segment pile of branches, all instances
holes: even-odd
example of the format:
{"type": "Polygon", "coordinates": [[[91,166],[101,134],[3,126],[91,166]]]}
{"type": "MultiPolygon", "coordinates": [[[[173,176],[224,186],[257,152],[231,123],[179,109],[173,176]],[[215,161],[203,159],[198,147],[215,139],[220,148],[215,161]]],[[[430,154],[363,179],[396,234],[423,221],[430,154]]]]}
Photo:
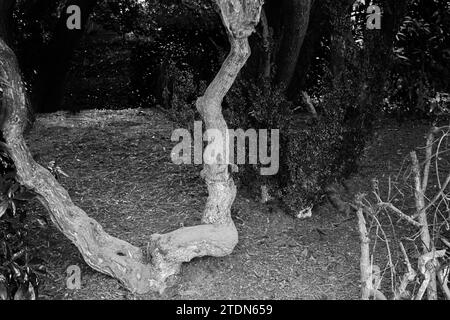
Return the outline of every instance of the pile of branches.
{"type": "Polygon", "coordinates": [[[389,178],[386,195],[381,194],[378,180],[373,180],[371,195],[359,194],[356,198],[354,206],[357,212],[361,246],[360,268],[361,272],[361,298],[365,300],[369,299],[384,300],[391,299],[398,300],[409,299],[422,300],[426,292],[427,300],[450,299],[450,290],[448,284],[450,269],[450,260],[447,253],[450,249],[450,185],[450,167],[448,161],[448,155],[450,143],[450,126],[432,128],[428,134],[425,149],[425,159],[420,163],[416,150],[410,153],[411,164],[400,178],[393,179],[389,178]],[[378,242],[382,242],[387,254],[386,268],[382,268],[374,263],[382,256],[376,246],[378,242]],[[412,191],[414,202],[413,210],[406,205],[407,189],[412,191]],[[384,277],[390,274],[391,293],[385,293],[388,289],[383,284],[384,277]],[[402,273],[397,272],[398,267],[402,267],[402,273]],[[388,221],[389,230],[383,221],[388,221]],[[406,250],[405,246],[416,250],[406,250]]]}

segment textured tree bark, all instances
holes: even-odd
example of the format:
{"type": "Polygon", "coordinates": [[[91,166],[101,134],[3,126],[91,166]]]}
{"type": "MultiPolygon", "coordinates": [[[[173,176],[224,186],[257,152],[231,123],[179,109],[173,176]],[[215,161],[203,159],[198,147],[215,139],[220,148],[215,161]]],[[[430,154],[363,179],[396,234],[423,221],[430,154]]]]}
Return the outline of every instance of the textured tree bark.
{"type": "MultiPolygon", "coordinates": [[[[217,162],[206,165],[202,174],[207,183],[209,195],[203,217],[203,225],[179,229],[167,234],[153,234],[145,251],[106,233],[98,222],[88,217],[86,213],[72,202],[68,193],[47,170],[34,161],[23,137],[23,131],[26,123],[27,111],[25,104],[25,92],[15,54],[0,37],[0,83],[3,113],[5,119],[2,130],[11,158],[16,165],[18,182],[34,191],[41,202],[48,210],[52,220],[59,230],[75,244],[88,265],[101,272],[116,278],[130,291],[140,293],[151,291],[163,291],[166,286],[165,279],[179,272],[181,264],[195,257],[208,256],[222,257],[231,253],[238,241],[238,235],[230,214],[231,206],[236,194],[236,189],[228,171],[226,147],[224,143],[216,158],[217,162]]],[[[207,128],[220,130],[224,134],[227,130],[227,126],[221,112],[221,102],[248,57],[250,52],[247,40],[259,20],[262,0],[216,0],[231,42],[231,51],[218,74],[206,91],[204,96],[198,99],[198,108],[204,119],[207,128]]]]}
{"type": "Polygon", "coordinates": [[[359,232],[360,238],[361,254],[360,261],[361,283],[361,300],[369,300],[372,283],[372,277],[370,259],[370,241],[366,227],[366,222],[364,217],[362,208],[359,208],[357,212],[359,232]]]}
{"type": "MultiPolygon", "coordinates": [[[[420,235],[422,242],[422,252],[424,256],[429,253],[435,251],[433,240],[429,230],[429,224],[427,218],[427,213],[425,209],[425,195],[423,191],[423,187],[421,177],[420,167],[416,152],[411,152],[412,165],[412,169],[414,177],[414,186],[415,184],[414,192],[416,207],[416,209],[419,214],[418,221],[421,225],[421,231],[420,235]]],[[[427,287],[427,294],[428,300],[437,300],[437,284],[436,271],[434,268],[429,271],[429,283],[427,287]]]]}
{"type": "Polygon", "coordinates": [[[141,263],[142,253],[140,249],[105,233],[100,225],[94,220],[88,217],[83,210],[74,205],[67,192],[48,171],[34,161],[23,137],[23,130],[26,122],[27,110],[25,103],[25,94],[17,62],[14,54],[1,38],[0,40],[0,83],[3,93],[2,107],[6,109],[6,116],[5,123],[2,129],[9,153],[17,169],[17,178],[20,183],[38,194],[38,198],[48,210],[52,220],[59,230],[65,234],[78,248],[86,261],[94,269],[118,278],[126,287],[133,291],[144,292],[150,288],[159,289],[162,285],[162,278],[154,267],[148,267],[141,263]]]}
{"type": "Polygon", "coordinates": [[[260,19],[261,9],[263,1],[259,0],[217,0],[218,8],[221,14],[222,21],[225,26],[231,46],[230,52],[217,75],[207,89],[204,95],[197,100],[197,108],[205,123],[206,130],[215,129],[219,131],[222,137],[221,146],[216,152],[214,164],[205,164],[202,173],[208,187],[209,195],[203,217],[203,223],[227,224],[235,228],[231,218],[231,207],[236,194],[236,188],[228,170],[229,161],[228,146],[228,127],[223,117],[221,104],[223,99],[250,55],[250,47],[247,38],[254,32],[254,28],[260,19]]]}
{"type": "Polygon", "coordinates": [[[364,217],[363,212],[362,206],[357,210],[358,226],[360,238],[361,255],[360,260],[361,284],[361,300],[369,300],[371,297],[375,300],[387,300],[383,293],[378,290],[379,285],[381,282],[380,274],[380,270],[378,266],[372,265],[370,257],[370,240],[368,232],[366,226],[366,221],[364,217]]]}
{"type": "Polygon", "coordinates": [[[263,46],[264,50],[263,55],[262,72],[264,79],[270,79],[271,75],[271,70],[272,66],[271,61],[272,53],[271,46],[271,42],[272,42],[270,29],[266,15],[264,9],[262,9],[261,14],[262,33],[263,41],[263,46]]]}

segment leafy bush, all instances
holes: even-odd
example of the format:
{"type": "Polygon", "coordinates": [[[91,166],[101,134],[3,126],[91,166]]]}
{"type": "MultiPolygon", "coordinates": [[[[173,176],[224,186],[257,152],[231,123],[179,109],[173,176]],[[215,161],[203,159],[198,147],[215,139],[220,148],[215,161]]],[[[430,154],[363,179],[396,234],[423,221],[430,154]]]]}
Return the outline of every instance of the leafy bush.
{"type": "Polygon", "coordinates": [[[288,177],[283,186],[283,200],[292,210],[296,211],[317,203],[324,192],[324,188],[335,179],[340,178],[342,173],[336,167],[336,159],[339,155],[339,147],[342,143],[343,137],[343,128],[340,122],[334,118],[327,116],[320,119],[320,121],[314,121],[299,129],[291,129],[288,134],[285,145],[284,150],[287,153],[284,166],[288,177]]]}
{"type": "MultiPolygon", "coordinates": [[[[345,81],[339,81],[337,86],[330,85],[329,77],[321,77],[318,85],[323,91],[315,92],[315,96],[320,98],[316,106],[320,115],[319,119],[302,121],[303,116],[293,113],[293,105],[286,97],[283,91],[271,85],[269,81],[256,78],[250,67],[246,66],[223,101],[223,113],[230,128],[280,129],[280,173],[274,177],[259,177],[259,166],[242,166],[237,178],[259,193],[258,183],[269,185],[272,190],[271,194],[281,197],[294,210],[301,209],[319,201],[327,185],[355,171],[357,159],[363,149],[366,137],[366,126],[370,121],[368,115],[371,105],[360,112],[361,84],[363,75],[369,73],[360,67],[368,64],[354,59],[354,55],[348,57],[348,70],[343,71],[345,81]]],[[[163,19],[162,23],[152,28],[151,39],[138,42],[133,49],[132,62],[132,89],[137,105],[150,105],[159,104],[168,111],[172,118],[187,125],[196,117],[195,104],[196,99],[203,94],[206,84],[210,82],[219,68],[226,52],[223,36],[214,29],[188,28],[182,32],[173,24],[163,19]],[[222,44],[219,50],[216,43],[222,44]]],[[[320,65],[322,71],[329,66],[320,65]]]]}
{"type": "MultiPolygon", "coordinates": [[[[371,33],[365,40],[364,49],[347,39],[348,32],[355,31],[355,23],[343,16],[340,2],[332,1],[325,4],[330,18],[330,30],[337,38],[342,37],[344,51],[335,47],[333,40],[325,39],[319,51],[305,83],[312,98],[318,115],[317,119],[311,118],[305,121],[300,114],[293,115],[288,131],[282,137],[281,151],[282,157],[280,176],[278,180],[284,203],[295,213],[319,203],[326,192],[327,187],[346,178],[358,169],[358,161],[363,152],[366,143],[373,129],[374,117],[381,108],[384,95],[384,75],[383,70],[386,66],[383,61],[383,49],[380,45],[380,34],[371,33]]],[[[364,10],[364,26],[365,28],[366,15],[364,10]]]]}
{"type": "Polygon", "coordinates": [[[147,107],[157,104],[168,110],[172,107],[172,101],[176,104],[175,109],[179,108],[186,98],[186,107],[188,110],[194,96],[198,97],[204,87],[204,83],[211,81],[220,66],[221,61],[216,49],[209,39],[215,35],[202,34],[197,31],[188,32],[184,31],[168,30],[166,34],[158,34],[151,40],[138,41],[132,49],[131,66],[131,86],[134,105],[147,107]],[[175,103],[172,98],[176,96],[175,103]],[[185,94],[181,92],[187,90],[185,94]]]}
{"type": "Polygon", "coordinates": [[[394,55],[395,61],[391,74],[388,91],[390,95],[386,102],[386,111],[400,118],[434,118],[440,115],[442,110],[433,105],[442,93],[450,93],[450,50],[448,46],[450,39],[450,6],[448,1],[444,0],[429,1],[419,0],[414,0],[409,3],[406,15],[401,23],[399,31],[396,36],[394,55]]]}
{"type": "Polygon", "coordinates": [[[358,95],[353,86],[353,81],[345,81],[335,88],[326,88],[327,92],[319,101],[316,107],[320,111],[318,120],[312,119],[302,124],[293,123],[290,128],[283,149],[287,154],[284,160],[284,171],[283,200],[292,210],[297,211],[306,207],[312,206],[320,202],[327,186],[346,177],[355,172],[358,166],[358,160],[364,149],[368,133],[364,118],[365,114],[355,115],[355,110],[358,106],[358,95]]]}
{"type": "Polygon", "coordinates": [[[130,94],[129,87],[130,82],[129,71],[129,48],[133,42],[124,42],[119,39],[115,39],[111,40],[92,37],[83,40],[79,49],[75,51],[68,76],[63,105],[66,110],[77,111],[87,109],[120,109],[127,108],[130,94]]]}
{"type": "Polygon", "coordinates": [[[223,108],[224,115],[230,127],[246,129],[251,128],[280,129],[280,172],[274,177],[258,177],[258,166],[244,166],[239,175],[241,182],[246,183],[259,193],[259,188],[255,188],[259,183],[268,185],[272,196],[280,198],[294,212],[319,203],[327,186],[352,174],[357,168],[358,160],[363,151],[372,126],[372,114],[371,105],[364,109],[361,105],[361,79],[365,71],[353,66],[356,61],[343,71],[342,81],[336,84],[331,84],[331,75],[326,75],[327,81],[320,90],[314,93],[315,106],[319,115],[316,119],[294,107],[281,90],[262,80],[255,81],[239,78],[225,98],[223,108]]]}
{"type": "Polygon", "coordinates": [[[40,281],[39,275],[45,273],[45,268],[41,260],[35,257],[28,243],[27,244],[29,227],[25,221],[26,215],[25,211],[17,205],[17,201],[29,199],[35,196],[19,184],[16,180],[16,173],[15,168],[7,153],[5,146],[1,143],[0,154],[0,300],[33,300],[37,298],[40,281]]]}
{"type": "Polygon", "coordinates": [[[292,108],[292,103],[287,100],[283,92],[278,88],[271,86],[266,80],[255,81],[239,77],[224,99],[223,109],[224,115],[228,123],[230,128],[280,129],[284,129],[287,124],[286,120],[290,120],[292,108]]]}
{"type": "Polygon", "coordinates": [[[194,78],[194,74],[187,65],[185,70],[178,68],[175,63],[171,61],[167,71],[167,76],[170,80],[172,85],[171,88],[164,88],[163,94],[163,98],[167,105],[170,109],[169,114],[171,118],[180,123],[191,127],[195,119],[196,111],[196,101],[206,88],[205,82],[201,81],[197,84],[194,78]]]}
{"type": "MultiPolygon", "coordinates": [[[[234,129],[243,129],[244,131],[248,129],[280,129],[280,139],[283,139],[283,135],[289,124],[292,113],[292,104],[288,101],[283,93],[279,88],[275,88],[266,80],[253,81],[245,78],[245,74],[239,77],[233,85],[223,101],[223,113],[229,128],[234,129]]],[[[278,188],[277,180],[278,176],[272,177],[261,177],[259,173],[260,168],[259,165],[247,165],[241,167],[236,177],[240,180],[241,184],[251,188],[252,192],[258,191],[258,184],[264,184],[274,186],[274,190],[278,188]]]]}

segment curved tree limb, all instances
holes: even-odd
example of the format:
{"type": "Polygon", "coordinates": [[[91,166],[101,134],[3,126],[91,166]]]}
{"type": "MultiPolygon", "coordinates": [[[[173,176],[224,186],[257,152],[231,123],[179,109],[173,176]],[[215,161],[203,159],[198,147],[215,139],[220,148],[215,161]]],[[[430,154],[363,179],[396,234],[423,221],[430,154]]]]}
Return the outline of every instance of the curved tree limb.
{"type": "Polygon", "coordinates": [[[228,171],[229,159],[229,135],[228,128],[222,113],[222,101],[234,82],[238,74],[250,56],[250,47],[247,39],[254,31],[256,25],[260,19],[261,9],[263,4],[263,0],[217,0],[216,3],[223,23],[226,29],[231,46],[230,52],[218,73],[207,89],[204,95],[197,100],[196,106],[204,121],[207,130],[218,130],[222,138],[216,151],[214,163],[210,164],[205,163],[202,175],[206,182],[209,194],[202,221],[204,223],[211,223],[230,224],[234,225],[231,219],[231,206],[237,193],[233,180],[228,171]]]}
{"type": "MultiPolygon", "coordinates": [[[[87,264],[96,270],[116,278],[130,291],[138,293],[164,290],[166,279],[180,270],[181,263],[189,261],[194,257],[209,256],[221,257],[231,253],[238,241],[238,235],[230,214],[231,206],[236,194],[236,189],[227,169],[225,144],[216,164],[205,165],[203,173],[208,186],[209,194],[203,219],[203,225],[179,229],[171,233],[160,235],[152,235],[147,252],[122,240],[107,234],[98,222],[91,218],[80,208],[73,203],[68,193],[47,170],[34,161],[23,136],[27,115],[27,109],[25,105],[25,92],[15,54],[0,37],[0,83],[4,123],[2,130],[11,158],[16,166],[18,182],[36,193],[38,198],[47,209],[52,220],[59,230],[76,245],[87,264]]],[[[229,35],[232,49],[218,74],[206,91],[205,95],[198,100],[197,106],[205,121],[207,128],[214,128],[226,133],[227,126],[221,112],[221,102],[250,53],[247,38],[253,32],[259,17],[262,1],[258,0],[216,0],[229,35]]]]}

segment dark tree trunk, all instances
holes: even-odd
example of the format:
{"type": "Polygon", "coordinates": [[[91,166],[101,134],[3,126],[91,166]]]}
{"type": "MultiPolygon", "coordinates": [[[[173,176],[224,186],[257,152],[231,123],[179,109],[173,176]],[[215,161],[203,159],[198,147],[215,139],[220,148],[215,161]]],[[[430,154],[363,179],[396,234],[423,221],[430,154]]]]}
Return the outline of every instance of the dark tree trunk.
{"type": "Polygon", "coordinates": [[[320,49],[321,41],[325,28],[324,24],[325,20],[323,4],[321,1],[313,1],[311,9],[309,26],[300,52],[293,77],[287,93],[290,100],[295,101],[299,101],[302,97],[302,91],[306,84],[307,75],[313,62],[313,60],[318,49],[320,49]]]}
{"type": "Polygon", "coordinates": [[[261,60],[262,61],[260,69],[264,79],[269,80],[271,77],[272,58],[271,60],[272,53],[272,47],[271,43],[272,41],[272,37],[271,33],[266,14],[264,8],[262,9],[261,16],[262,37],[263,41],[263,50],[262,54],[263,56],[261,60]]]}
{"type": "Polygon", "coordinates": [[[75,50],[79,44],[84,32],[89,17],[98,0],[69,0],[65,5],[58,21],[54,35],[38,68],[38,75],[33,87],[32,101],[34,108],[37,112],[53,112],[59,110],[62,102],[67,74],[69,70],[71,60],[75,50]],[[78,5],[81,10],[81,30],[69,30],[66,25],[68,16],[65,10],[71,5],[78,5]]]}
{"type": "Polygon", "coordinates": [[[343,79],[343,73],[345,69],[346,57],[355,45],[352,33],[352,23],[350,18],[353,2],[353,0],[337,0],[330,6],[330,23],[332,28],[331,33],[331,55],[330,60],[331,70],[333,77],[333,82],[335,85],[339,85],[343,79]]]}
{"type": "Polygon", "coordinates": [[[283,0],[282,3],[281,19],[282,23],[279,36],[280,41],[277,47],[276,60],[275,58],[276,70],[274,83],[286,89],[288,88],[293,77],[302,46],[308,27],[312,0],[283,0]]]}

